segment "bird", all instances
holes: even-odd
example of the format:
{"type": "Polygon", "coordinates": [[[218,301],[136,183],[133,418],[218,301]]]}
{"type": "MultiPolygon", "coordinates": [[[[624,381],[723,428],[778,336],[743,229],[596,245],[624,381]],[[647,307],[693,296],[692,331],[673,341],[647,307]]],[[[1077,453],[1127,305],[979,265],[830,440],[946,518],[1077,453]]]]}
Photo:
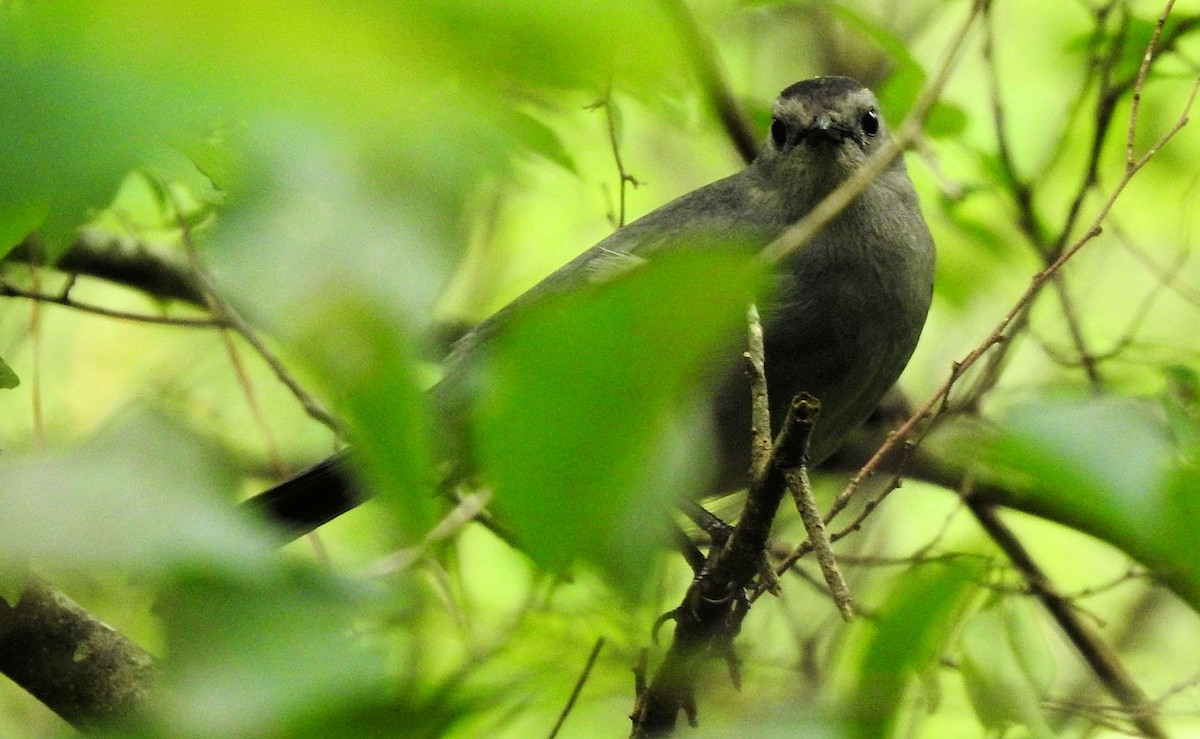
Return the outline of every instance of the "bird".
{"type": "MultiPolygon", "coordinates": [[[[773,432],[777,431],[792,397],[803,391],[820,401],[820,417],[809,439],[809,463],[815,466],[832,453],[863,422],[901,375],[918,342],[932,301],[936,249],[902,158],[898,157],[807,243],[773,266],[771,298],[763,310],[764,356],[773,432]]],[[[801,81],[784,88],[772,105],[770,126],[759,154],[745,169],[679,197],[610,234],[460,337],[444,361],[444,377],[428,393],[435,412],[460,419],[470,401],[470,370],[504,328],[529,307],[579,289],[632,263],[651,262],[665,250],[695,248],[696,240],[736,238],[761,250],[800,220],[891,139],[877,99],[867,87],[849,77],[823,76],[801,81]]],[[[358,504],[366,497],[350,473],[349,451],[342,451],[249,500],[249,504],[295,532],[309,531],[358,504]]],[[[732,351],[712,373],[716,379],[710,409],[717,463],[714,475],[697,498],[745,488],[750,464],[751,394],[740,351],[732,351]]],[[[451,443],[449,455],[462,454],[462,446],[451,443]]],[[[451,460],[452,466],[469,466],[469,460],[451,460]]]]}

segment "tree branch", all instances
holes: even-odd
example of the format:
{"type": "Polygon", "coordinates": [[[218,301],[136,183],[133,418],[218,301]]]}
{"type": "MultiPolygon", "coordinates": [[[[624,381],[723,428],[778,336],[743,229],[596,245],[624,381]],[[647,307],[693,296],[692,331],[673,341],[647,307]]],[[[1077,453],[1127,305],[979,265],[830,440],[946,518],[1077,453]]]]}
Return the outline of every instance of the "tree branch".
{"type": "Polygon", "coordinates": [[[633,737],[651,737],[669,734],[675,727],[679,710],[685,711],[693,725],[695,721],[694,689],[702,665],[714,650],[726,658],[736,683],[739,678],[732,644],[748,608],[746,592],[754,579],[763,569],[766,545],[776,511],[787,490],[789,476],[806,463],[808,439],[816,420],[819,404],[812,396],[801,395],[794,398],[775,445],[771,464],[767,472],[749,492],[740,519],[723,547],[713,547],[705,568],[695,579],[685,595],[680,606],[667,616],[675,621],[674,637],[655,678],[638,697],[633,713],[633,737]]]}
{"type": "Polygon", "coordinates": [[[73,726],[80,729],[102,722],[132,718],[144,704],[157,671],[151,656],[124,636],[102,623],[65,595],[31,575],[16,605],[9,605],[0,600],[0,671],[73,726]]]}

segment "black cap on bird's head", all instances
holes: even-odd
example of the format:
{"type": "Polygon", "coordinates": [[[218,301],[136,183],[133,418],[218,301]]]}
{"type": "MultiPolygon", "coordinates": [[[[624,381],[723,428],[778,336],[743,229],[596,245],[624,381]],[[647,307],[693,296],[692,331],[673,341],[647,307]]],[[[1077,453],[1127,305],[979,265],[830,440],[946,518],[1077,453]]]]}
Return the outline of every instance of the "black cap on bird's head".
{"type": "Polygon", "coordinates": [[[818,77],[793,84],[781,92],[772,109],[772,121],[768,139],[768,149],[781,154],[799,147],[813,149],[846,150],[841,156],[856,161],[875,149],[886,136],[877,101],[871,91],[855,80],[847,77],[818,77]]]}

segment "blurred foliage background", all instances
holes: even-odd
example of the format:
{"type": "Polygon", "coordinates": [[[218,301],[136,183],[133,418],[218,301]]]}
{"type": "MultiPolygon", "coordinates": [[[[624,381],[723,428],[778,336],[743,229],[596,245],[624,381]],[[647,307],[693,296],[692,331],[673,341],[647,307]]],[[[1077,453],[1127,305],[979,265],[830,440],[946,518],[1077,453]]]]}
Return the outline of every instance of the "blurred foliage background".
{"type": "MultiPolygon", "coordinates": [[[[141,729],[149,735],[531,736],[550,733],[598,639],[604,640],[562,736],[625,735],[637,664],[656,616],[676,606],[691,574],[661,540],[673,497],[693,479],[703,453],[681,429],[690,384],[684,368],[720,343],[741,311],[727,265],[699,259],[624,295],[638,331],[594,309],[547,316],[514,351],[512,392],[531,401],[497,410],[483,440],[504,482],[495,502],[528,543],[518,551],[479,525],[440,526],[421,408],[438,324],[477,322],[617,226],[744,165],[705,93],[686,19],[712,46],[702,48],[762,135],[772,98],[789,83],[818,74],[850,74],[875,89],[896,128],[974,5],[963,0],[515,2],[22,2],[0,1],[0,249],[4,250],[0,348],[8,388],[0,392],[0,595],[14,603],[31,569],[162,660],[164,685],[141,729]],[[335,450],[338,440],[321,407],[348,427],[375,499],[277,554],[273,536],[232,504],[335,450]],[[573,330],[613,339],[622,352],[573,350],[566,369],[527,381],[573,330]],[[588,404],[589,377],[608,378],[614,392],[588,404]],[[680,314],[696,317],[695,336],[677,336],[680,314]],[[562,411],[557,434],[544,433],[547,409],[562,411]],[[266,355],[277,357],[302,397],[281,380],[266,355]],[[656,356],[692,352],[673,367],[656,356]],[[150,270],[117,274],[117,262],[150,270]]],[[[1200,562],[1196,561],[1200,427],[1200,271],[1193,258],[1200,135],[1184,126],[1122,190],[1102,228],[1016,319],[1005,340],[959,382],[922,448],[961,474],[949,487],[916,472],[837,547],[862,617],[843,625],[809,561],[752,610],[739,641],[744,685],[737,691],[715,660],[698,696],[702,734],[768,736],[900,733],[923,736],[1117,734],[1131,726],[1131,706],[1112,699],[957,494],[985,487],[1029,553],[1146,694],[1141,710],[1179,737],[1200,732],[1200,562]]],[[[934,310],[901,387],[919,405],[992,331],[1037,273],[1075,242],[1123,181],[1133,85],[1162,2],[998,0],[972,24],[960,61],[907,161],[940,251],[934,310]]],[[[1175,3],[1139,100],[1137,157],[1185,115],[1200,64],[1200,2],[1175,3]]],[[[14,684],[2,685],[0,735],[41,737],[71,730],[14,684]]],[[[823,503],[843,488],[849,472],[835,467],[815,479],[823,503]]],[[[784,510],[775,539],[791,547],[805,538],[794,513],[784,510]]],[[[866,484],[857,506],[888,487],[884,474],[866,484]]]]}

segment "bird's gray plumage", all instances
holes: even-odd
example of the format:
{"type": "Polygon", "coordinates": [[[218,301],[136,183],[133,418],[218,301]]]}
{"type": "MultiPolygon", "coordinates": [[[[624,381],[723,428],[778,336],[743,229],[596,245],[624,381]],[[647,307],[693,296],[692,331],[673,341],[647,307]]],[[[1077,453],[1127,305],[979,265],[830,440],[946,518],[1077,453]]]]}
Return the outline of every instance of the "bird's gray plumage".
{"type": "MultiPolygon", "coordinates": [[[[823,460],[865,418],[902,372],[919,338],[932,297],[934,247],[902,160],[898,159],[810,242],[779,266],[773,302],[763,316],[767,372],[773,422],[778,425],[793,394],[804,390],[821,399],[821,415],[810,444],[813,462],[823,460]]],[[[763,151],[747,169],[680,197],[613,233],[532,288],[460,340],[449,357],[446,378],[434,392],[438,414],[467,403],[461,380],[490,338],[525,307],[653,258],[658,248],[678,248],[704,240],[732,240],[764,247],[805,215],[888,139],[872,93],[851,78],[827,77],[800,82],[785,89],[773,105],[772,127],[763,151]]],[[[749,390],[738,350],[734,350],[720,376],[713,414],[722,453],[719,478],[709,493],[743,486],[749,458],[749,390]]]]}

